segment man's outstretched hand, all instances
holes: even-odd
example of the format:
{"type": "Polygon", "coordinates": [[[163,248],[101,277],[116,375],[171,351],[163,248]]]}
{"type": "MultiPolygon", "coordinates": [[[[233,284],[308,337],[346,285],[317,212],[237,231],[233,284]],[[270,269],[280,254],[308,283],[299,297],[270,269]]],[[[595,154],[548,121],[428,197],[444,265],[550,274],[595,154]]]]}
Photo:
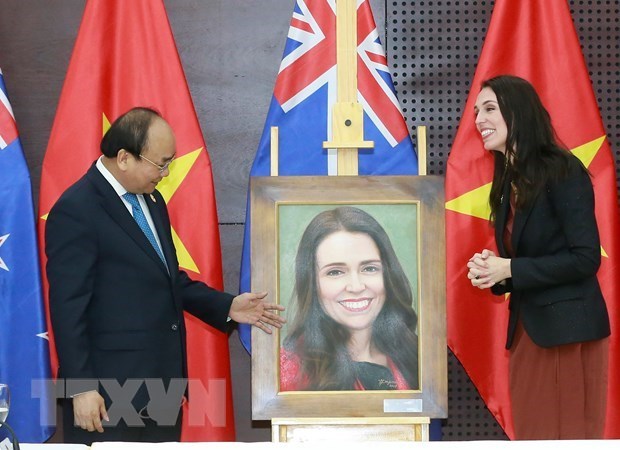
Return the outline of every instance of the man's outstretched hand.
{"type": "Polygon", "coordinates": [[[239,323],[246,323],[258,327],[266,333],[271,334],[272,332],[271,327],[281,328],[286,321],[275,312],[280,311],[284,311],[284,307],[280,305],[264,302],[267,292],[259,293],[244,293],[239,295],[234,298],[230,309],[229,315],[231,319],[239,323]]]}

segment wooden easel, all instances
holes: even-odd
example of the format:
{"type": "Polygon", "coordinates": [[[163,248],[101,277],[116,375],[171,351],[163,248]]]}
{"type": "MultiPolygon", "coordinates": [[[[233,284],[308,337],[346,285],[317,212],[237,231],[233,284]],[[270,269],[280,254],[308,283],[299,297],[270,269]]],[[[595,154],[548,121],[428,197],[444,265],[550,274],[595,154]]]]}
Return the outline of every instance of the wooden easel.
{"type": "MultiPolygon", "coordinates": [[[[337,149],[337,176],[358,176],[358,148],[374,148],[374,142],[364,140],[363,125],[363,109],[357,98],[357,0],[336,0],[337,52],[337,101],[333,109],[332,120],[333,140],[322,143],[325,149],[337,149]]],[[[430,418],[426,417],[337,417],[305,418],[272,418],[272,441],[276,442],[399,441],[428,441],[430,418]]],[[[417,140],[419,175],[426,175],[426,126],[419,126],[417,130],[417,140]]],[[[278,176],[278,127],[271,127],[271,176],[278,176]]]]}

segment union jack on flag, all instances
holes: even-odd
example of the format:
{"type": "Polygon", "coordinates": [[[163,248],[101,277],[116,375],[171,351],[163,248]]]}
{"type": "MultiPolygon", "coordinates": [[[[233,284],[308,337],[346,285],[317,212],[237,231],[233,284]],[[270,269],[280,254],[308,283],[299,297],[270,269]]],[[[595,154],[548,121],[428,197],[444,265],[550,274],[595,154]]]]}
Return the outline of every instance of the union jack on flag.
{"type": "MultiPolygon", "coordinates": [[[[18,134],[13,112],[6,93],[4,89],[0,89],[0,150],[3,150],[17,138],[18,134]]],[[[2,78],[2,72],[0,69],[0,78],[2,78]]]]}
{"type": "MultiPolygon", "coordinates": [[[[270,172],[270,127],[279,126],[279,175],[336,175],[336,150],[322,149],[323,142],[332,139],[332,110],[337,98],[336,19],[336,0],[297,0],[295,6],[280,67],[264,129],[250,176],[268,176],[270,172]]],[[[368,0],[357,0],[357,78],[358,100],[364,111],[364,140],[374,141],[374,149],[359,149],[359,175],[417,175],[417,157],[396,95],[385,55],[368,0]]],[[[248,201],[246,216],[240,286],[241,292],[250,291],[250,214],[248,201]]],[[[241,326],[240,333],[243,344],[249,351],[250,339],[249,327],[241,326]]]]}

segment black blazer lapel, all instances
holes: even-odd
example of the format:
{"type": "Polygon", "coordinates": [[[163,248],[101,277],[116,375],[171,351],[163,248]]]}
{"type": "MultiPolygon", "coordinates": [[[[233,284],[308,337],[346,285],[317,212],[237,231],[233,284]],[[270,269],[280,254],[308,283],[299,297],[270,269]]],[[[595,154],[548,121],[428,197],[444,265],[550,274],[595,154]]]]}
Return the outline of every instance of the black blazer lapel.
{"type": "Polygon", "coordinates": [[[155,250],[142,230],[129,212],[126,207],[113,188],[93,164],[87,173],[87,177],[94,186],[100,195],[100,199],[103,208],[106,212],[138,245],[148,256],[158,264],[162,271],[168,274],[166,268],[155,250]]]}
{"type": "Polygon", "coordinates": [[[537,200],[536,197],[527,208],[520,210],[516,210],[513,225],[511,241],[512,247],[516,256],[518,252],[518,248],[519,242],[528,219],[530,216],[537,200]]]}
{"type": "Polygon", "coordinates": [[[504,245],[504,239],[503,237],[510,207],[510,180],[507,180],[502,189],[502,194],[500,202],[500,205],[495,218],[495,239],[500,256],[505,257],[508,255],[504,245]]]}

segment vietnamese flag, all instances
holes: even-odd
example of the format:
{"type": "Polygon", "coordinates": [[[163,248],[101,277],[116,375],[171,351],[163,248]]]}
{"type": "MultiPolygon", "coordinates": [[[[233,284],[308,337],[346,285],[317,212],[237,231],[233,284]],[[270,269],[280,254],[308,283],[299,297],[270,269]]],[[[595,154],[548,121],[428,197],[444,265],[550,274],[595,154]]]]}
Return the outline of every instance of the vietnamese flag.
{"type": "MultiPolygon", "coordinates": [[[[167,201],[172,223],[172,231],[180,265],[193,278],[222,289],[221,253],[211,165],[162,0],[88,0],[67,73],[43,164],[39,208],[39,227],[41,264],[45,265],[43,235],[47,214],[62,192],[83,175],[100,154],[99,144],[104,132],[118,116],[135,106],[146,106],[157,109],[174,129],[177,141],[177,158],[171,167],[171,174],[157,187],[167,201]]],[[[182,440],[200,441],[235,440],[229,355],[227,335],[210,327],[186,314],[189,378],[202,380],[204,388],[212,399],[225,397],[225,409],[218,404],[217,416],[193,417],[191,428],[187,423],[189,414],[184,414],[182,440]],[[218,392],[213,392],[214,381],[225,381],[225,393],[218,382],[218,392]]],[[[198,392],[193,397],[205,403],[205,392],[198,392]]],[[[203,411],[209,406],[201,404],[197,407],[203,411]]],[[[192,386],[190,382],[190,400],[192,396],[192,386]]]]}
{"type": "Polygon", "coordinates": [[[471,378],[487,405],[509,437],[514,438],[508,384],[508,352],[504,349],[508,316],[507,304],[504,299],[472,287],[467,277],[466,263],[473,253],[484,248],[496,249],[490,224],[488,200],[493,172],[493,158],[484,148],[474,124],[474,105],[482,81],[500,74],[512,74],[526,79],[533,84],[550,114],[560,140],[581,159],[592,175],[596,199],[596,214],[600,233],[602,261],[598,277],[609,310],[612,328],[609,365],[609,389],[607,407],[606,438],[620,438],[620,411],[616,404],[620,394],[619,303],[620,265],[620,230],[618,214],[615,165],[566,0],[524,1],[497,0],[461,122],[449,156],[446,181],[447,275],[448,312],[448,344],[471,378]]]}

